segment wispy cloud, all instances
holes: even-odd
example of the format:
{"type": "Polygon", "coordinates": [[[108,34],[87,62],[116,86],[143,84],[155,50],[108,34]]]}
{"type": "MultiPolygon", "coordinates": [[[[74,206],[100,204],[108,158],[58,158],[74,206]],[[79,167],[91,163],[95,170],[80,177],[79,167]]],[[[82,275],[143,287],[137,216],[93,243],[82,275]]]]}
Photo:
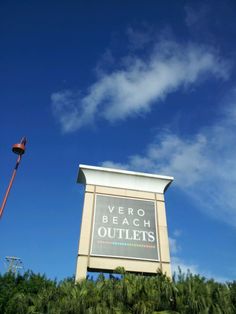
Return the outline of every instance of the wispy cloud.
{"type": "MultiPolygon", "coordinates": [[[[236,196],[235,192],[236,180],[236,169],[235,165],[236,155],[235,135],[236,131],[236,94],[234,91],[230,105],[226,104],[220,120],[215,124],[210,127],[202,128],[196,135],[189,138],[180,136],[170,133],[166,133],[158,136],[153,143],[149,145],[144,155],[134,155],[129,157],[126,164],[119,163],[117,166],[123,168],[175,176],[175,186],[182,190],[195,200],[197,207],[202,209],[204,213],[210,215],[236,227],[236,196]]],[[[109,161],[104,161],[103,166],[116,167],[116,164],[109,161]]]]}
{"type": "Polygon", "coordinates": [[[180,248],[179,244],[178,243],[176,238],[170,237],[169,238],[170,252],[173,254],[177,254],[179,252],[180,248]]]}
{"type": "Polygon", "coordinates": [[[186,273],[190,271],[193,274],[199,274],[199,267],[195,264],[186,263],[186,262],[177,257],[172,257],[171,260],[171,266],[172,274],[176,273],[177,275],[179,272],[179,267],[181,271],[181,272],[186,273]]]}
{"type": "Polygon", "coordinates": [[[127,35],[129,43],[130,44],[128,46],[131,51],[142,49],[148,45],[149,44],[153,42],[153,38],[155,38],[156,34],[150,26],[151,25],[145,24],[144,24],[142,29],[140,29],[138,30],[131,27],[128,27],[127,31],[127,35]]]}
{"type": "Polygon", "coordinates": [[[185,261],[180,258],[176,257],[172,257],[171,262],[171,266],[172,274],[176,273],[174,274],[178,275],[179,273],[179,268],[181,271],[181,273],[186,274],[189,272],[192,274],[199,275],[200,275],[208,279],[213,279],[218,282],[222,282],[223,283],[232,281],[235,278],[228,278],[220,276],[218,276],[218,275],[206,270],[202,270],[200,266],[198,264],[185,262],[185,261]]]}
{"type": "Polygon", "coordinates": [[[64,132],[72,132],[84,126],[92,123],[97,119],[103,119],[110,122],[124,119],[146,113],[150,111],[154,105],[163,100],[169,94],[179,89],[188,87],[203,80],[210,75],[217,78],[221,78],[225,79],[228,75],[228,67],[213,50],[205,46],[201,47],[192,43],[184,44],[179,44],[173,41],[168,41],[162,40],[155,44],[150,54],[142,58],[133,54],[122,59],[118,67],[109,73],[101,72],[97,81],[90,85],[86,94],[69,90],[65,90],[53,93],[51,97],[53,113],[58,121],[59,121],[64,132]]]}
{"type": "MultiPolygon", "coordinates": [[[[178,275],[180,269],[182,274],[186,274],[189,272],[192,274],[200,275],[208,279],[213,279],[217,281],[218,282],[226,282],[234,279],[232,278],[225,278],[227,277],[218,276],[217,274],[213,274],[211,271],[203,269],[196,263],[189,262],[180,257],[180,247],[179,242],[182,240],[175,238],[169,238],[171,257],[171,268],[173,276],[174,274],[178,275]]],[[[179,235],[176,236],[179,237],[179,235]]]]}
{"type": "Polygon", "coordinates": [[[205,27],[205,25],[209,19],[210,7],[210,6],[205,3],[196,2],[194,6],[192,5],[186,5],[184,9],[185,9],[185,15],[186,13],[185,21],[187,26],[190,27],[194,27],[197,29],[199,29],[203,27],[203,23],[205,27]]]}

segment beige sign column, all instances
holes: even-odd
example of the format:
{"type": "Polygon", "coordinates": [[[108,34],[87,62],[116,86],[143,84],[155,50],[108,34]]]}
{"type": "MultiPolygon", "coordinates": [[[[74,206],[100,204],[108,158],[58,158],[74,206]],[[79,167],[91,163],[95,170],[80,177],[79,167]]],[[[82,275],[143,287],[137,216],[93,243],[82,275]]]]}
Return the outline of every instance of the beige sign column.
{"type": "Polygon", "coordinates": [[[164,197],[164,193],[173,180],[173,177],[162,176],[144,173],[134,172],[108,168],[80,165],[78,178],[78,182],[85,185],[85,192],[78,255],[76,273],[76,281],[86,278],[87,271],[102,271],[109,272],[120,266],[125,268],[126,271],[148,274],[154,274],[159,269],[171,277],[169,246],[165,207],[164,197]]]}

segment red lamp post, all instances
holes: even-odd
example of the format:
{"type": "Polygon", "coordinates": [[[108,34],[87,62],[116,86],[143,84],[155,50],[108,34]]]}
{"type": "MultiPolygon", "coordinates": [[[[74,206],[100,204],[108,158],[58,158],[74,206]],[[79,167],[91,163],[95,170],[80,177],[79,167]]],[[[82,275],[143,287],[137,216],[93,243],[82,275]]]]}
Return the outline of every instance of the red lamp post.
{"type": "Polygon", "coordinates": [[[0,210],[0,218],[2,217],[3,211],[7,201],[8,196],[12,186],[13,182],[15,178],[18,167],[22,158],[22,155],[25,153],[26,137],[21,138],[21,142],[13,145],[12,150],[14,153],[18,155],[17,161],[13,171],[12,176],[10,180],[9,184],[4,197],[3,200],[0,210]]]}

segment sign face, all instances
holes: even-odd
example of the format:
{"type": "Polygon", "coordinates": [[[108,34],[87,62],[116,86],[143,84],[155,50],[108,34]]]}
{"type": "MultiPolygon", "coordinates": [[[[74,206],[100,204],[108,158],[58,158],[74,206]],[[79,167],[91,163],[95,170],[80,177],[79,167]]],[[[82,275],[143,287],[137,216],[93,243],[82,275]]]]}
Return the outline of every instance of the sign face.
{"type": "Polygon", "coordinates": [[[159,260],[158,248],[157,244],[156,219],[155,201],[150,201],[103,195],[96,195],[92,240],[91,251],[91,255],[98,256],[107,256],[131,259],[150,260],[159,260]]]}

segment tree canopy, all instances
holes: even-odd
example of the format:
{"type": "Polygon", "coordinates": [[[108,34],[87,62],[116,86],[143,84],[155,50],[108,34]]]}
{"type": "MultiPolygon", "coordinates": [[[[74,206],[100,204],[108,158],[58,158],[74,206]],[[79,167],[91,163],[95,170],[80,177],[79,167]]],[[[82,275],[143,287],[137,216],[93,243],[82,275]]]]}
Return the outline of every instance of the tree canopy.
{"type": "Polygon", "coordinates": [[[36,274],[29,271],[21,275],[16,276],[10,272],[0,276],[0,313],[13,314],[40,314],[44,313],[55,314],[73,314],[94,313],[99,314],[112,313],[116,314],[123,313],[127,314],[132,313],[153,313],[172,314],[177,313],[202,314],[206,313],[219,314],[225,313],[230,314],[236,313],[236,281],[225,283],[219,283],[191,273],[183,274],[180,272],[171,280],[159,272],[154,276],[149,277],[122,272],[120,279],[113,275],[107,278],[101,273],[96,280],[90,279],[82,280],[75,284],[74,278],[68,278],[60,282],[48,279],[44,275],[36,274]]]}

